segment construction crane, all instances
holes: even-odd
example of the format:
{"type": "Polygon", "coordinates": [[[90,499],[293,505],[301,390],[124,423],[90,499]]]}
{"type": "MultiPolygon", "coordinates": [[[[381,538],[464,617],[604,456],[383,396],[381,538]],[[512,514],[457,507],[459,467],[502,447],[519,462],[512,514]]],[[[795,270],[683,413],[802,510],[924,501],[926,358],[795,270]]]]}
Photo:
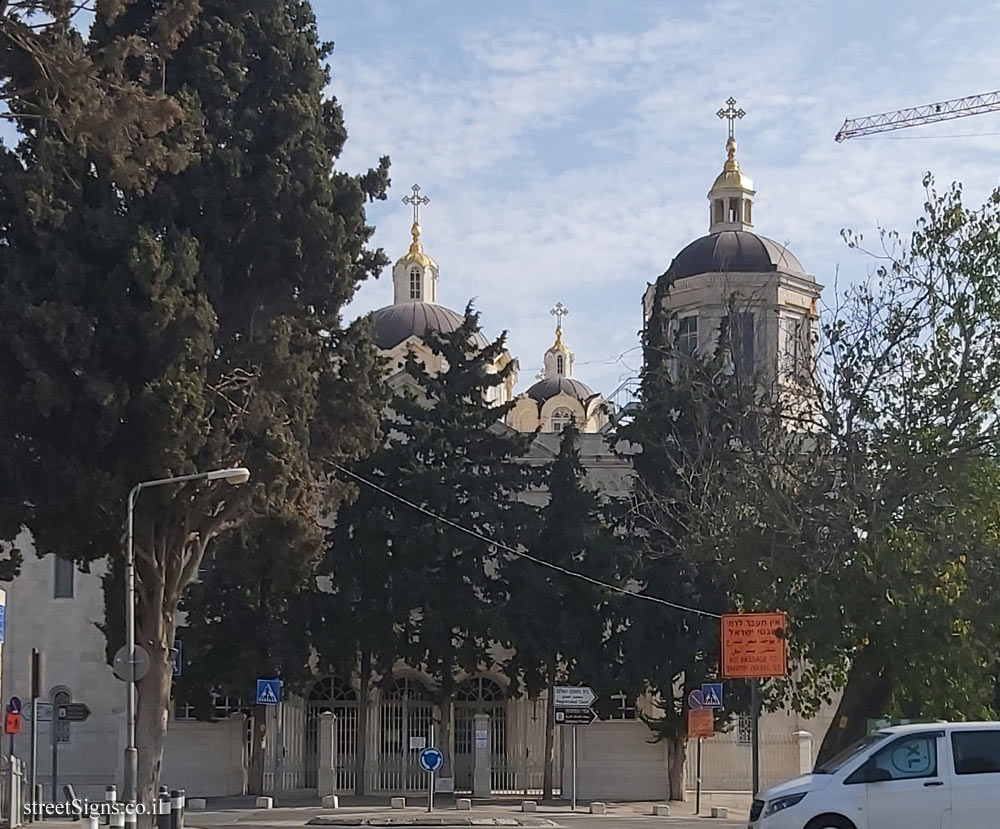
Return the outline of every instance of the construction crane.
{"type": "Polygon", "coordinates": [[[994,111],[1000,111],[1000,91],[945,101],[912,108],[878,114],[861,118],[846,120],[835,138],[838,143],[850,138],[895,130],[913,126],[959,118],[994,111]]]}

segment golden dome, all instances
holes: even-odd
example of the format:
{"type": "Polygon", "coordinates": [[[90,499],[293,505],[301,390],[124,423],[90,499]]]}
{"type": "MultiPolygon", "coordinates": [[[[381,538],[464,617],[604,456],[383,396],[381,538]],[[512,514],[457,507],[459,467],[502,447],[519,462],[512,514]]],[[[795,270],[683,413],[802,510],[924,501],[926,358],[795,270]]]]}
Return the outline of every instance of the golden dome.
{"type": "Polygon", "coordinates": [[[420,242],[421,227],[415,220],[411,228],[412,241],[407,253],[397,261],[397,265],[404,263],[415,262],[426,268],[430,266],[437,267],[435,261],[423,252],[420,242]]]}
{"type": "Polygon", "coordinates": [[[715,181],[709,194],[719,189],[738,189],[753,191],[753,180],[741,171],[739,164],[735,157],[737,143],[731,136],[727,142],[727,158],[722,172],[715,181]]]}

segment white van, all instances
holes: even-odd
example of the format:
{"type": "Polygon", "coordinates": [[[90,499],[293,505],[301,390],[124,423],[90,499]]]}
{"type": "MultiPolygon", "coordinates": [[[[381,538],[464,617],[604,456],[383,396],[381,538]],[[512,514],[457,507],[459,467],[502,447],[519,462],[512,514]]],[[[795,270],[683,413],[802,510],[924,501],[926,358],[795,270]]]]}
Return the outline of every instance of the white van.
{"type": "Polygon", "coordinates": [[[748,829],[978,829],[1000,827],[1000,722],[905,725],[880,729],[807,774],[765,790],[753,802],[748,829]]]}

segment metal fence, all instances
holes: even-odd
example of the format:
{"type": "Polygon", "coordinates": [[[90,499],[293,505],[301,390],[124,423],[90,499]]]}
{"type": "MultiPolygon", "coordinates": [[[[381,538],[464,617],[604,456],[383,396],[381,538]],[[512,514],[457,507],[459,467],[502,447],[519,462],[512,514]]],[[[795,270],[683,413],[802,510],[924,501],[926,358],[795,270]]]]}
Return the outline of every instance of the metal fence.
{"type": "Polygon", "coordinates": [[[21,826],[23,821],[24,763],[18,757],[11,756],[2,758],[0,765],[0,803],[2,807],[3,820],[10,829],[21,826]]]}

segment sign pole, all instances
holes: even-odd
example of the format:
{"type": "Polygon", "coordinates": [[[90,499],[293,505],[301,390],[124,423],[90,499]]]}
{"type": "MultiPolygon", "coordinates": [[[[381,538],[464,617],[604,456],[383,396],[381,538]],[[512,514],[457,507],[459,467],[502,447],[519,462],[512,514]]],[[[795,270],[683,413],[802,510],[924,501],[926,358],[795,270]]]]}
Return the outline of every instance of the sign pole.
{"type": "MultiPolygon", "coordinates": [[[[57,727],[57,719],[55,715],[50,724],[51,734],[51,742],[52,760],[51,803],[58,803],[58,788],[57,727]]],[[[58,713],[58,711],[53,711],[54,715],[58,713]]]]}
{"type": "Polygon", "coordinates": [[[760,773],[759,760],[759,729],[760,707],[760,687],[758,679],[751,679],[751,699],[752,717],[751,721],[752,767],[752,781],[754,798],[758,794],[760,773]]]}
{"type": "Polygon", "coordinates": [[[699,737],[697,743],[696,770],[696,816],[700,815],[701,794],[702,786],[702,754],[703,738],[699,737]]]}
{"type": "Polygon", "coordinates": [[[572,730],[572,811],[576,813],[577,805],[577,727],[573,725],[572,730]]]}
{"type": "MultiPolygon", "coordinates": [[[[435,771],[428,772],[428,795],[427,812],[432,814],[434,807],[435,785],[435,771]]],[[[433,720],[430,725],[430,747],[435,746],[435,725],[433,720]]]]}

